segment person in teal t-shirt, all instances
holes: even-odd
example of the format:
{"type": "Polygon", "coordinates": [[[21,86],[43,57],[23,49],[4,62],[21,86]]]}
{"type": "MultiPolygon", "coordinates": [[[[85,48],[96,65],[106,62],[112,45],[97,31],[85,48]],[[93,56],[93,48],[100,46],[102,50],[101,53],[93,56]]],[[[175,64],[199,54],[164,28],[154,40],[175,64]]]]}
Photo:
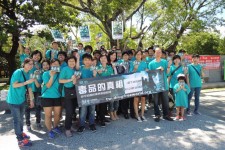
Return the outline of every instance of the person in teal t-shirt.
{"type": "MultiPolygon", "coordinates": [[[[98,67],[98,71],[97,71],[99,76],[102,77],[110,76],[114,74],[114,72],[111,66],[106,64],[108,63],[107,56],[105,55],[101,55],[100,57],[100,61],[101,65],[99,66],[98,67]]],[[[106,121],[105,115],[107,112],[107,102],[99,104],[98,103],[97,109],[98,107],[97,114],[97,118],[99,119],[101,127],[105,127],[105,119],[106,121]]],[[[110,102],[109,105],[110,117],[112,120],[116,120],[118,118],[116,112],[117,114],[118,107],[118,103],[119,105],[118,101],[114,101],[116,102],[110,102]],[[115,105],[112,104],[115,103],[115,105]],[[114,106],[116,107],[113,107],[114,106]]]]}
{"type": "Polygon", "coordinates": [[[198,112],[199,106],[199,101],[200,93],[202,85],[202,83],[201,78],[204,77],[203,69],[201,65],[199,64],[199,60],[200,56],[197,54],[193,54],[192,57],[192,61],[193,63],[188,65],[188,71],[187,78],[187,82],[191,90],[188,97],[188,103],[187,114],[190,114],[190,102],[194,92],[195,94],[195,105],[194,114],[199,115],[197,114],[201,114],[198,112]]]}
{"type": "Polygon", "coordinates": [[[181,61],[181,57],[179,55],[175,55],[172,59],[173,64],[170,67],[168,77],[169,91],[170,93],[173,97],[174,100],[174,96],[173,87],[176,86],[174,85],[178,83],[177,76],[179,74],[185,74],[185,71],[183,67],[180,63],[181,61]]]}
{"type": "MultiPolygon", "coordinates": [[[[145,96],[137,96],[135,97],[134,98],[134,110],[136,117],[136,118],[138,122],[147,121],[147,120],[144,115],[145,105],[145,100],[146,100],[145,96]],[[141,117],[139,116],[138,109],[139,103],[139,99],[141,99],[141,117]]],[[[142,56],[143,54],[141,50],[137,50],[135,54],[136,60],[131,63],[132,72],[135,72],[148,71],[146,62],[142,61],[142,56]]]]}
{"type": "MultiPolygon", "coordinates": [[[[36,122],[36,126],[39,130],[42,127],[40,123],[41,121],[41,105],[40,98],[39,98],[41,94],[41,82],[42,84],[41,75],[41,63],[40,63],[42,59],[42,53],[38,50],[36,50],[31,53],[31,58],[33,59],[34,63],[34,65],[31,71],[30,71],[32,78],[35,78],[35,80],[31,85],[32,91],[34,95],[35,112],[36,122]]],[[[31,130],[30,113],[31,109],[28,107],[27,106],[25,110],[26,122],[27,130],[29,131],[31,130]]]]}
{"type": "Polygon", "coordinates": [[[153,94],[154,107],[155,119],[153,119],[157,122],[161,121],[160,120],[160,116],[159,103],[160,99],[159,98],[161,97],[163,112],[163,118],[169,121],[173,121],[173,120],[169,115],[169,105],[168,92],[169,86],[168,88],[167,77],[168,65],[167,60],[163,59],[161,59],[162,53],[162,52],[161,48],[157,47],[155,50],[155,59],[149,63],[149,70],[155,70],[159,69],[159,70],[163,71],[164,75],[164,79],[165,87],[166,91],[161,92],[153,94]]]}
{"type": "MultiPolygon", "coordinates": [[[[59,73],[53,70],[51,70],[43,73],[42,79],[43,79],[42,95],[42,99],[41,103],[44,109],[45,115],[45,124],[48,130],[48,135],[51,139],[55,138],[55,133],[56,133],[60,134],[61,132],[58,126],[60,120],[61,110],[61,105],[62,107],[61,100],[61,94],[59,91],[59,80],[58,82],[59,77],[59,73]],[[54,121],[52,124],[52,111],[54,114],[54,121]],[[53,128],[52,126],[53,124],[53,128]]],[[[51,67],[59,67],[60,65],[60,63],[58,59],[52,59],[50,62],[51,67]]]]}
{"type": "MultiPolygon", "coordinates": [[[[77,131],[77,132],[82,133],[84,131],[85,127],[85,123],[87,115],[89,116],[89,125],[90,129],[94,132],[96,131],[95,122],[95,105],[91,105],[89,106],[84,106],[80,107],[80,116],[79,114],[80,120],[80,125],[77,131]],[[88,111],[88,115],[87,113],[88,111]]],[[[92,62],[92,56],[89,54],[87,53],[83,55],[82,58],[84,66],[82,66],[80,70],[81,72],[81,79],[90,78],[91,78],[95,77],[97,72],[92,70],[91,68],[92,62]]]]}
{"type": "Polygon", "coordinates": [[[177,120],[181,121],[186,120],[184,116],[184,109],[188,107],[188,94],[190,93],[190,89],[186,83],[185,84],[186,79],[184,74],[179,74],[177,77],[178,83],[176,83],[174,87],[173,86],[175,97],[176,112],[176,116],[175,120],[177,120]]]}
{"type": "Polygon", "coordinates": [[[58,47],[58,42],[54,41],[52,43],[52,49],[47,50],[45,54],[46,59],[49,59],[50,60],[54,58],[55,59],[57,59],[58,50],[59,46],[58,47]]]}
{"type": "Polygon", "coordinates": [[[30,146],[33,144],[24,139],[28,137],[23,131],[23,118],[25,110],[25,105],[29,105],[31,109],[34,106],[32,88],[31,90],[30,84],[34,82],[34,79],[29,79],[30,75],[30,70],[32,69],[33,65],[33,60],[29,58],[26,58],[22,64],[23,68],[18,69],[12,74],[8,95],[6,100],[9,105],[10,110],[13,117],[14,125],[14,130],[18,141],[18,145],[21,147],[26,146],[30,146]],[[29,95],[29,102],[26,96],[26,91],[28,87],[29,95]]]}
{"type": "Polygon", "coordinates": [[[24,47],[26,48],[23,47],[21,42],[19,40],[19,47],[20,61],[21,65],[24,61],[26,57],[27,59],[29,57],[31,52],[30,47],[24,47]]]}
{"type": "Polygon", "coordinates": [[[78,78],[79,77],[75,75],[77,59],[73,56],[72,56],[68,58],[67,61],[68,66],[65,67],[61,70],[59,78],[59,83],[63,84],[64,88],[65,98],[65,108],[66,112],[65,125],[65,129],[66,129],[65,133],[67,137],[71,137],[72,135],[72,134],[71,130],[75,130],[72,127],[72,123],[73,115],[74,111],[78,105],[77,106],[77,101],[75,87],[76,82],[78,78]]]}

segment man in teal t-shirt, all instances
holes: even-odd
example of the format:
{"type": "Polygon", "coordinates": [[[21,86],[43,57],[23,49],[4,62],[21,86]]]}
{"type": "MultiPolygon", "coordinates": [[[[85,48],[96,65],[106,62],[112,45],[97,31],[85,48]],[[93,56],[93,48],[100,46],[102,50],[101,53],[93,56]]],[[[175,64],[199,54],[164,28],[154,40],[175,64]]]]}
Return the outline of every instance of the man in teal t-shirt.
{"type": "Polygon", "coordinates": [[[192,61],[193,63],[188,65],[188,71],[187,78],[187,82],[191,90],[191,91],[188,96],[188,103],[187,114],[190,114],[190,102],[193,95],[194,92],[195,94],[195,105],[194,114],[199,115],[197,114],[201,114],[198,112],[199,106],[199,101],[200,93],[202,85],[202,83],[201,79],[204,75],[202,66],[199,64],[199,60],[200,56],[198,54],[194,54],[193,56],[192,54],[192,61]]]}
{"type": "Polygon", "coordinates": [[[163,118],[169,121],[173,121],[173,119],[169,117],[169,108],[168,91],[169,87],[167,81],[167,72],[168,64],[166,60],[162,59],[161,58],[162,54],[162,50],[160,48],[156,48],[155,51],[155,59],[149,63],[149,70],[155,70],[159,69],[159,70],[163,71],[164,75],[164,80],[166,91],[153,94],[154,105],[155,121],[158,122],[160,121],[160,117],[159,102],[159,98],[161,95],[161,99],[163,107],[163,118]]]}

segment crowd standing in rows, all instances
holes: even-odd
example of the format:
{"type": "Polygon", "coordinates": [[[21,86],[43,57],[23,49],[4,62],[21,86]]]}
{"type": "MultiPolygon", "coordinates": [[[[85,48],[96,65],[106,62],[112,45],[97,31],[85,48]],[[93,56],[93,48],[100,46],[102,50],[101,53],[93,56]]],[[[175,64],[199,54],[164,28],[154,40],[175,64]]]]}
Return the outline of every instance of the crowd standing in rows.
{"type": "Polygon", "coordinates": [[[88,45],[84,47],[82,43],[77,44],[77,50],[70,47],[65,51],[63,47],[59,52],[59,46],[57,42],[53,41],[49,50],[44,49],[43,53],[38,50],[31,51],[29,47],[24,47],[19,44],[21,67],[14,72],[11,78],[9,91],[7,99],[13,117],[15,133],[20,147],[31,146],[32,144],[28,135],[23,132],[23,116],[25,115],[27,130],[31,130],[30,114],[31,108],[35,107],[36,125],[37,128],[42,128],[41,121],[41,112],[43,107],[45,116],[44,119],[45,125],[48,131],[48,135],[52,140],[58,134],[63,133],[59,127],[60,118],[62,117],[62,110],[65,109],[65,135],[69,137],[73,136],[74,130],[81,134],[85,129],[86,120],[89,124],[89,129],[95,133],[97,124],[104,128],[110,121],[106,116],[109,113],[111,121],[119,119],[118,112],[123,113],[125,119],[134,118],[139,122],[146,121],[145,112],[146,103],[153,102],[154,107],[155,121],[159,122],[161,117],[167,121],[179,120],[181,121],[186,120],[184,113],[185,108],[188,115],[191,113],[190,104],[194,92],[195,102],[195,108],[193,113],[199,115],[199,98],[202,85],[203,69],[199,62],[200,55],[196,54],[192,54],[192,62],[189,62],[185,59],[186,51],[181,49],[176,55],[176,51],[167,52],[158,47],[150,47],[145,50],[126,50],[122,51],[114,46],[110,51],[106,50],[103,45],[99,50],[93,51],[92,47],[88,45]],[[78,104],[76,96],[75,86],[79,79],[110,76],[118,74],[140,72],[140,71],[157,70],[161,70],[164,75],[165,91],[149,95],[137,96],[119,101],[107,102],[95,105],[85,106],[80,107],[78,112],[78,104]],[[169,95],[172,95],[172,98],[175,99],[176,111],[176,117],[172,119],[172,114],[169,108],[169,95]],[[79,126],[77,131],[72,125],[74,119],[75,121],[79,115],[79,126]],[[159,107],[162,106],[162,115],[159,107]],[[139,103],[141,105],[139,114],[139,103]],[[123,62],[123,66],[119,65],[123,62]],[[149,98],[149,102],[145,101],[149,98]]]}

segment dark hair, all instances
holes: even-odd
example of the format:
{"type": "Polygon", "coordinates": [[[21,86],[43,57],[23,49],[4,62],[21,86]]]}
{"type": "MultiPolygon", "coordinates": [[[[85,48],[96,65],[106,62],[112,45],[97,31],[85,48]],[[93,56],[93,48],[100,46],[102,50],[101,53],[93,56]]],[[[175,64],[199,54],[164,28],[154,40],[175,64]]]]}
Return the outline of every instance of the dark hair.
{"type": "Polygon", "coordinates": [[[28,57],[26,58],[25,59],[22,64],[21,66],[24,67],[25,65],[26,64],[27,64],[32,61],[34,60],[28,57]]]}
{"type": "Polygon", "coordinates": [[[149,51],[147,50],[143,51],[146,53],[149,53],[149,51]]]}
{"type": "Polygon", "coordinates": [[[74,52],[78,52],[78,49],[73,49],[71,53],[72,55],[74,52]]]}
{"type": "Polygon", "coordinates": [[[41,67],[43,68],[43,63],[47,62],[50,67],[50,61],[48,59],[44,59],[41,63],[41,67]]]}
{"type": "Polygon", "coordinates": [[[150,49],[154,51],[154,47],[152,46],[147,49],[150,50],[150,49]]]}
{"type": "Polygon", "coordinates": [[[174,55],[172,59],[173,62],[175,59],[180,59],[181,61],[181,57],[178,55],[174,55]]]}
{"type": "Polygon", "coordinates": [[[101,54],[99,58],[100,59],[102,57],[106,57],[107,61],[108,61],[107,55],[103,55],[101,54]]]}
{"type": "Polygon", "coordinates": [[[140,50],[139,50],[135,52],[135,58],[137,54],[137,53],[141,52],[142,55],[144,53],[140,50]]]}
{"type": "Polygon", "coordinates": [[[93,55],[98,54],[100,54],[101,56],[101,54],[100,50],[95,50],[93,53],[93,55]]]}
{"type": "Polygon", "coordinates": [[[77,58],[73,56],[69,56],[66,60],[67,65],[69,63],[67,62],[71,59],[72,59],[76,60],[74,61],[77,62],[77,58]]]}
{"type": "Polygon", "coordinates": [[[177,54],[176,53],[175,51],[169,51],[169,55],[171,53],[177,54]]]}
{"type": "Polygon", "coordinates": [[[50,65],[56,62],[58,62],[60,65],[60,61],[57,59],[54,58],[50,60],[50,65]]]}
{"type": "MultiPolygon", "coordinates": [[[[122,54],[122,56],[126,54],[129,56],[129,52],[127,51],[123,51],[122,54]]],[[[131,53],[132,53],[132,52],[131,51],[131,53]]]]}
{"type": "Polygon", "coordinates": [[[82,45],[83,47],[83,43],[78,43],[78,45],[82,45]]]}
{"type": "Polygon", "coordinates": [[[180,49],[178,53],[185,53],[187,52],[183,49],[180,49]]]}
{"type": "Polygon", "coordinates": [[[115,53],[116,54],[116,58],[114,62],[118,61],[117,60],[117,55],[116,51],[110,51],[108,54],[108,62],[111,63],[110,56],[114,54],[115,53]]]}
{"type": "Polygon", "coordinates": [[[32,52],[30,57],[33,58],[33,55],[39,54],[40,56],[40,60],[37,62],[41,62],[42,58],[42,53],[38,50],[36,50],[32,52]]]}
{"type": "Polygon", "coordinates": [[[127,51],[128,55],[133,55],[133,54],[132,50],[129,50],[127,51]]]}
{"type": "Polygon", "coordinates": [[[59,51],[57,55],[57,59],[60,54],[64,55],[65,59],[67,58],[67,53],[64,51],[59,51]]]}
{"type": "Polygon", "coordinates": [[[58,42],[56,41],[52,41],[51,45],[52,44],[53,46],[54,43],[58,44],[58,42]]]}
{"type": "Polygon", "coordinates": [[[200,58],[200,55],[198,54],[194,54],[193,53],[192,58],[197,58],[195,57],[200,58]]]}
{"type": "Polygon", "coordinates": [[[82,60],[84,60],[85,58],[88,59],[92,60],[92,55],[87,53],[85,53],[84,55],[83,53],[82,60]]]}
{"type": "Polygon", "coordinates": [[[84,48],[84,52],[85,51],[88,49],[92,50],[91,51],[91,54],[93,50],[92,46],[88,45],[87,44],[84,48]]]}

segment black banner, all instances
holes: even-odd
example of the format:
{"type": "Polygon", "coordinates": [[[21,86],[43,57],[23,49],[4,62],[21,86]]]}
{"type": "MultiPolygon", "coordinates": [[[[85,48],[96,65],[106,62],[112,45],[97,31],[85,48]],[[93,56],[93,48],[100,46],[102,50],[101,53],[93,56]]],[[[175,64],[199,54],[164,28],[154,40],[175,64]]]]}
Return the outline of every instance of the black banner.
{"type": "Polygon", "coordinates": [[[84,106],[106,102],[108,102],[116,100],[120,100],[131,97],[151,94],[160,92],[165,91],[165,86],[163,78],[163,72],[159,70],[155,70],[151,71],[143,71],[138,73],[134,73],[117,75],[106,77],[100,77],[85,79],[80,79],[76,85],[76,90],[78,103],[79,107],[84,106]]]}

